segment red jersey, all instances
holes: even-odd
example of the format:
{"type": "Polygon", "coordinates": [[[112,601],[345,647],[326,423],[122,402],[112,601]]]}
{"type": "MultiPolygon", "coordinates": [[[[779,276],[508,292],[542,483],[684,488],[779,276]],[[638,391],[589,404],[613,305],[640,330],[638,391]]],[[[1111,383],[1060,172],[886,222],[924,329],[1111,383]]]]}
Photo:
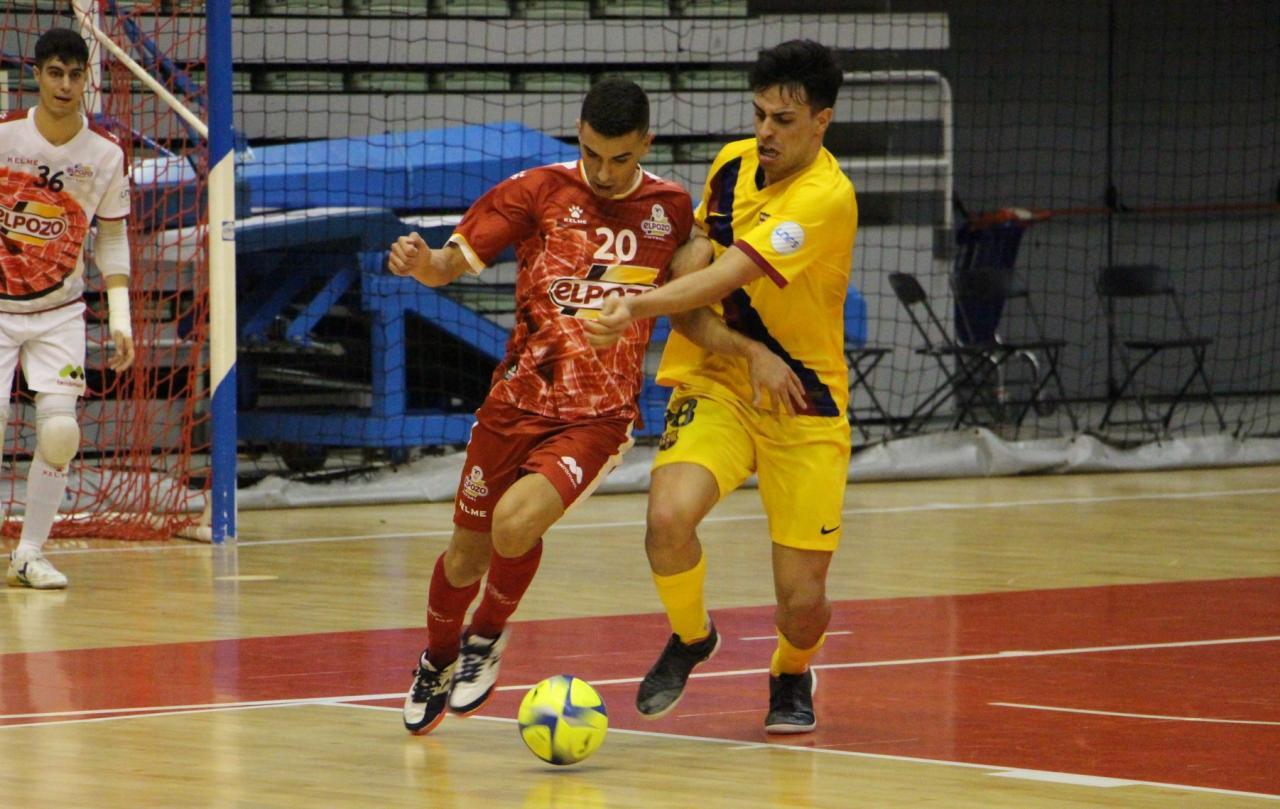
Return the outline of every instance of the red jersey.
{"type": "Polygon", "coordinates": [[[494,372],[490,396],[523,410],[562,420],[607,416],[634,417],[652,319],[634,323],[615,346],[597,352],[587,341],[582,320],[596,317],[605,296],[640,294],[663,282],[674,251],[688,239],[692,221],[691,198],[681,186],[643,171],[630,192],[607,200],[596,195],[583,177],[577,161],[525,170],[495,186],[472,205],[450,239],[462,252],[476,275],[509,245],[515,245],[517,258],[516,319],[503,360],[494,372]]]}

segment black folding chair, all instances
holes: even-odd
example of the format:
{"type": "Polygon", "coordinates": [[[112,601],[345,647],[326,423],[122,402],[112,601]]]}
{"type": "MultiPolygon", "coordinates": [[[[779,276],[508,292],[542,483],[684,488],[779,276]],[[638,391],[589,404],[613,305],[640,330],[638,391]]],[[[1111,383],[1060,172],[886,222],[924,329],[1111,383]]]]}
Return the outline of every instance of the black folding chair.
{"type": "Polygon", "coordinates": [[[958,266],[950,281],[956,301],[958,343],[966,345],[1000,346],[1006,354],[996,368],[994,382],[998,391],[1003,391],[1009,401],[1031,405],[1039,416],[1050,416],[1061,404],[1074,430],[1078,428],[1078,422],[1067,398],[1058,369],[1058,359],[1065,341],[1047,336],[1041,316],[1027,288],[1021,284],[1013,267],[974,263],[958,266]],[[1016,340],[1006,337],[998,328],[999,317],[981,324],[968,319],[972,313],[1002,312],[1014,304],[1020,306],[1023,321],[1030,324],[1033,340],[1016,340]],[[1050,398],[1045,395],[1050,380],[1058,397],[1050,398]]]}
{"type": "Polygon", "coordinates": [[[892,352],[892,348],[876,346],[846,346],[846,354],[850,370],[849,397],[849,421],[859,432],[864,440],[870,440],[871,434],[866,425],[873,423],[892,425],[894,420],[885,408],[876,392],[872,377],[873,372],[883,359],[892,352]],[[855,397],[860,390],[865,393],[870,404],[861,407],[855,403],[855,397]]]}
{"type": "Polygon", "coordinates": [[[873,375],[876,368],[892,351],[892,347],[871,345],[866,343],[868,330],[866,301],[856,287],[850,285],[844,305],[845,337],[845,351],[850,371],[848,416],[851,424],[856,427],[864,440],[869,441],[871,437],[867,424],[891,425],[894,420],[882,403],[875,389],[873,375]],[[860,392],[865,393],[869,404],[859,406],[855,399],[860,392]]]}
{"type": "MultiPolygon", "coordinates": [[[[1221,430],[1227,431],[1227,422],[1214,394],[1205,368],[1207,351],[1214,339],[1193,333],[1175,288],[1164,268],[1157,265],[1114,265],[1103,268],[1099,274],[1096,288],[1105,310],[1108,352],[1108,402],[1098,429],[1103,430],[1110,425],[1140,425],[1159,438],[1168,434],[1173,415],[1180,404],[1188,399],[1191,386],[1199,379],[1203,387],[1203,399],[1207,401],[1217,418],[1221,430]],[[1134,393],[1141,415],[1138,419],[1112,420],[1115,408],[1133,385],[1136,389],[1139,374],[1160,355],[1165,353],[1185,352],[1192,367],[1171,397],[1163,415],[1153,413],[1152,396],[1140,391],[1134,393]],[[1172,322],[1176,336],[1151,336],[1152,325],[1162,313],[1161,322],[1172,322]],[[1117,358],[1122,366],[1123,376],[1117,383],[1113,368],[1117,358]],[[1144,313],[1149,317],[1139,328],[1132,323],[1144,313]],[[1165,309],[1159,312],[1160,299],[1164,299],[1165,309]],[[1141,302],[1145,300],[1149,302],[1144,309],[1141,302]]],[[[1153,374],[1144,374],[1141,380],[1151,386],[1153,374]]]]}
{"type": "MultiPolygon", "coordinates": [[[[934,358],[942,374],[942,382],[920,401],[902,426],[900,432],[916,431],[935,416],[946,403],[955,401],[952,429],[967,422],[974,424],[1012,424],[1015,435],[1050,381],[1054,382],[1065,407],[1065,393],[1057,368],[1060,353],[1066,341],[1049,339],[1009,342],[990,339],[967,343],[957,341],[935,312],[924,289],[914,275],[900,272],[889,274],[890,285],[899,301],[903,305],[924,345],[915,349],[917,354],[934,358]],[[1009,401],[1001,383],[1003,371],[1013,360],[1022,361],[1031,353],[1044,354],[1047,366],[1042,374],[1038,369],[1024,401],[1009,401]],[[988,413],[986,419],[980,416],[982,409],[988,413]]],[[[1066,407],[1074,430],[1077,426],[1074,413],[1066,407]]]]}

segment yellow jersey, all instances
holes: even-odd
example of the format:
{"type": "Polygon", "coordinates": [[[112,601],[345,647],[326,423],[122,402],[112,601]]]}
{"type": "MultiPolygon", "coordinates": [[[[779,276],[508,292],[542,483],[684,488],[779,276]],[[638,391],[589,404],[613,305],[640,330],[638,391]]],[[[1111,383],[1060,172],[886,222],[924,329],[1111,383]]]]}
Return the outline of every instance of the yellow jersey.
{"type": "MultiPolygon", "coordinates": [[[[694,219],[713,241],[716,258],[733,245],[748,255],[764,272],[764,276],[731,293],[719,306],[729,327],[766,345],[797,373],[806,390],[807,406],[802,415],[839,416],[845,413],[848,395],[848,374],[844,352],[844,302],[849,282],[857,221],[855,190],[832,154],[824,147],[810,166],[778,183],[764,186],[764,172],[759,165],[754,138],[725,145],[713,163],[694,219]]],[[[708,352],[674,331],[666,344],[657,377],[659,384],[725,391],[749,405],[754,399],[746,360],[708,352]]],[[[766,396],[760,409],[783,411],[766,396]]]]}

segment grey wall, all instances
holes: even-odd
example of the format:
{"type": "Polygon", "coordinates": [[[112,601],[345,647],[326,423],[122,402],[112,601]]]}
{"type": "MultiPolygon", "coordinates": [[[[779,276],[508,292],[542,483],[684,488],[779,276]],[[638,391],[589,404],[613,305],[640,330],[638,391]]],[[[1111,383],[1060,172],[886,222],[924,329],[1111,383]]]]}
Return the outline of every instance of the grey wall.
{"type": "MultiPolygon", "coordinates": [[[[1210,205],[1277,202],[1280,168],[1280,4],[1272,1],[1218,2],[1116,0],[1111,170],[1121,203],[1133,207],[1210,205]]],[[[952,46],[943,69],[951,79],[956,99],[956,191],[970,210],[983,211],[1012,205],[1045,209],[1095,208],[1104,205],[1108,173],[1108,4],[1104,2],[1001,2],[950,2],[952,46]]],[[[1171,268],[1198,328],[1218,339],[1210,358],[1216,388],[1280,389],[1280,210],[1255,213],[1113,217],[1110,246],[1115,262],[1163,263],[1171,268]]],[[[1093,275],[1108,259],[1107,217],[1066,214],[1030,229],[1018,259],[1042,308],[1052,313],[1052,328],[1074,344],[1063,364],[1069,392],[1095,396],[1105,393],[1106,363],[1102,327],[1092,289],[1093,275]]],[[[1027,326],[1013,312],[1005,328],[1015,333],[1027,326]]],[[[1168,326],[1153,312],[1153,327],[1167,330],[1168,326]]]]}

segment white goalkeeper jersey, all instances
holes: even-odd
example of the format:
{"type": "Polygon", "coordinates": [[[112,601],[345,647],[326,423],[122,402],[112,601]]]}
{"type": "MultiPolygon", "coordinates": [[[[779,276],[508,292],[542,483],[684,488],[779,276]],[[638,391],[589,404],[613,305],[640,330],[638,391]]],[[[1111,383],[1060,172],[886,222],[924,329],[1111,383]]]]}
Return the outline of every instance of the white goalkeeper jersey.
{"type": "Polygon", "coordinates": [[[0,118],[0,313],[30,313],[48,310],[79,300],[84,292],[84,243],[93,219],[122,219],[130,213],[130,198],[124,150],[114,136],[84,120],[80,131],[67,143],[55,147],[42,136],[35,125],[35,107],[25,111],[17,111],[0,118]]]}

